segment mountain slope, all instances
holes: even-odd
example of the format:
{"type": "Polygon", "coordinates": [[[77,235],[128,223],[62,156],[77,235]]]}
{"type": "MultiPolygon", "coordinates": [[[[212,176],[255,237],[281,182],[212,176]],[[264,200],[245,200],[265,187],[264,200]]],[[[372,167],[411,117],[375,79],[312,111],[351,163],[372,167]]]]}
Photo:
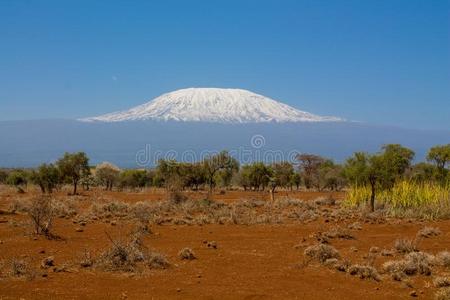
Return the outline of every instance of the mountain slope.
{"type": "Polygon", "coordinates": [[[80,119],[84,121],[117,122],[124,121],[146,120],[212,122],[219,123],[252,123],[275,122],[281,123],[288,122],[318,122],[343,121],[340,118],[319,116],[296,109],[290,106],[252,92],[240,89],[198,88],[187,88],[164,94],[156,98],[149,102],[126,111],[117,112],[90,118],[80,119]]]}

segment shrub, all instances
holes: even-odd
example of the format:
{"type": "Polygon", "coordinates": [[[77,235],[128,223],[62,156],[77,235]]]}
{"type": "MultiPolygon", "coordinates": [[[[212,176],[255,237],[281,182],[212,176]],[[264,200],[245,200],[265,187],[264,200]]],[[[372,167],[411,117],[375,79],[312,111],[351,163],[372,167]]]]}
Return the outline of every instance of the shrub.
{"type": "Polygon", "coordinates": [[[382,279],[381,278],[378,272],[374,267],[365,265],[352,265],[348,270],[349,274],[354,276],[356,275],[360,277],[362,279],[372,279],[376,281],[380,281],[382,279]]]}
{"type": "Polygon", "coordinates": [[[450,287],[450,277],[436,277],[433,281],[434,286],[439,288],[444,287],[450,287]]]}
{"type": "Polygon", "coordinates": [[[193,260],[197,258],[192,250],[193,249],[188,248],[183,248],[179,253],[179,257],[183,260],[193,260]]]}
{"type": "Polygon", "coordinates": [[[96,264],[106,271],[112,271],[135,272],[138,270],[139,264],[147,266],[151,268],[166,268],[169,264],[166,258],[159,253],[148,250],[143,244],[139,236],[135,236],[128,242],[123,242],[118,240],[114,240],[108,235],[107,235],[113,245],[101,254],[100,258],[96,260],[96,264]]]}
{"type": "Polygon", "coordinates": [[[438,229],[440,228],[430,227],[427,226],[418,231],[417,236],[425,238],[427,238],[440,235],[441,233],[442,232],[438,229]]]}
{"type": "Polygon", "coordinates": [[[48,237],[52,237],[51,230],[55,213],[55,211],[52,202],[52,198],[45,196],[41,196],[36,198],[32,200],[31,206],[28,212],[29,215],[33,224],[35,233],[39,235],[44,235],[48,237]]]}
{"type": "Polygon", "coordinates": [[[394,248],[400,253],[409,253],[414,251],[418,251],[416,242],[415,240],[403,239],[396,239],[394,243],[394,248]]]}
{"type": "Polygon", "coordinates": [[[339,259],[340,257],[339,252],[333,247],[329,245],[323,244],[318,244],[311,246],[307,247],[304,251],[304,255],[317,260],[321,263],[323,263],[328,259],[334,258],[339,259]]]}
{"type": "Polygon", "coordinates": [[[450,268],[450,252],[446,251],[444,251],[437,253],[436,258],[437,265],[438,264],[445,267],[450,268]]]}

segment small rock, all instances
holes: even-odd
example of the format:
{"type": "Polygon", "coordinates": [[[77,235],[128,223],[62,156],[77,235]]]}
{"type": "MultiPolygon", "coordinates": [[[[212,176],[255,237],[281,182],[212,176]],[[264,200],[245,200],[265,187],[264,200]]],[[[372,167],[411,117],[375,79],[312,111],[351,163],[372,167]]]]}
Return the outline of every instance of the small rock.
{"type": "Polygon", "coordinates": [[[410,294],[411,297],[417,297],[418,295],[416,291],[414,290],[415,291],[411,291],[410,294]]]}
{"type": "Polygon", "coordinates": [[[179,288],[177,288],[177,292],[181,292],[181,289],[179,288]]]}
{"type": "Polygon", "coordinates": [[[109,223],[113,226],[117,225],[117,222],[114,220],[109,223]]]}
{"type": "Polygon", "coordinates": [[[48,268],[54,266],[54,257],[52,256],[50,256],[46,258],[41,262],[41,267],[44,268],[48,268]]]}
{"type": "Polygon", "coordinates": [[[45,254],[46,253],[45,249],[42,249],[38,252],[41,254],[45,254]]]}
{"type": "Polygon", "coordinates": [[[85,230],[79,227],[74,230],[77,232],[82,232],[85,230]]]}
{"type": "Polygon", "coordinates": [[[210,248],[217,249],[217,243],[214,241],[210,241],[209,243],[208,241],[207,247],[210,248]]]}

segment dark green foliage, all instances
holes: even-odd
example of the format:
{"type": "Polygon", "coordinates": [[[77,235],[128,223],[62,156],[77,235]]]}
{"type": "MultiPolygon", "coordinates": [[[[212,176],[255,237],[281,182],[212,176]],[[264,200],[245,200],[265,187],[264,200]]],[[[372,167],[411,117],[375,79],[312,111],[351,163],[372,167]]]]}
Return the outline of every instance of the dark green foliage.
{"type": "Polygon", "coordinates": [[[60,182],[61,177],[58,169],[52,164],[43,164],[38,167],[39,168],[31,173],[31,180],[34,184],[38,185],[41,189],[42,193],[52,193],[53,189],[55,189],[60,182]]]}
{"type": "Polygon", "coordinates": [[[13,186],[17,188],[18,192],[24,193],[23,188],[23,187],[27,185],[29,178],[29,174],[24,170],[17,169],[19,170],[14,170],[9,173],[7,178],[6,179],[6,183],[13,186]]]}
{"type": "Polygon", "coordinates": [[[450,144],[445,145],[439,145],[431,148],[427,155],[427,160],[433,162],[437,168],[436,179],[443,184],[450,182],[449,177],[450,173],[448,168],[447,168],[450,163],[450,144]]]}
{"type": "Polygon", "coordinates": [[[150,186],[152,182],[150,177],[148,171],[144,170],[138,170],[128,169],[130,170],[125,170],[120,173],[118,181],[119,183],[119,187],[122,188],[142,188],[148,186],[150,186]]]}
{"type": "Polygon", "coordinates": [[[81,178],[90,174],[89,162],[89,158],[87,156],[84,152],[72,153],[68,153],[66,152],[62,158],[58,160],[56,164],[63,179],[68,180],[73,184],[73,194],[75,195],[77,192],[77,186],[81,178]]]}

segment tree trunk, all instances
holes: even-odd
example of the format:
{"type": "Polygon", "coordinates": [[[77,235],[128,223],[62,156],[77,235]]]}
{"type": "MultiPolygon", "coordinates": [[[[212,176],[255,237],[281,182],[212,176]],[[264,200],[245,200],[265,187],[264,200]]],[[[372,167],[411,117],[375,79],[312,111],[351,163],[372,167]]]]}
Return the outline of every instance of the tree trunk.
{"type": "Polygon", "coordinates": [[[74,187],[73,191],[73,195],[76,195],[77,191],[77,183],[78,183],[75,179],[73,182],[74,187]]]}
{"type": "Polygon", "coordinates": [[[375,210],[375,192],[376,194],[375,187],[375,182],[371,182],[371,192],[370,203],[371,211],[374,212],[375,210]]]}

